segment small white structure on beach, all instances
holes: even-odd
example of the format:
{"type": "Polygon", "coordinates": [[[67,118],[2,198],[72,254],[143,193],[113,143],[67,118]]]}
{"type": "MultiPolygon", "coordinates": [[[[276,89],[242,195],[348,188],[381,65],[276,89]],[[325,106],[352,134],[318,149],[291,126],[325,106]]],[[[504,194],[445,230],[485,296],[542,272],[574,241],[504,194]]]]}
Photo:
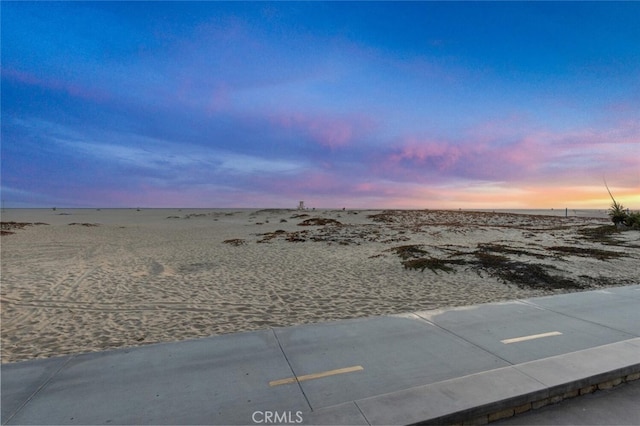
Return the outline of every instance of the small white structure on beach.
{"type": "Polygon", "coordinates": [[[300,201],[299,203],[298,210],[305,210],[304,201],[300,201]]]}

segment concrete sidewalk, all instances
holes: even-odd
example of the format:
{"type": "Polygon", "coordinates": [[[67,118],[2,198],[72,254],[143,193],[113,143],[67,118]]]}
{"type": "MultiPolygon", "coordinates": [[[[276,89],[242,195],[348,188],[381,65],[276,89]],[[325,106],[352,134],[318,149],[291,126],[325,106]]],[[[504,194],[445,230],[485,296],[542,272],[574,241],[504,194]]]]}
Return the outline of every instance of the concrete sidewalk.
{"type": "Polygon", "coordinates": [[[187,341],[1,365],[2,424],[346,424],[350,425],[432,423],[438,424],[496,419],[593,390],[594,386],[607,387],[640,377],[640,284],[603,290],[384,317],[367,318],[234,334],[187,341]]]}

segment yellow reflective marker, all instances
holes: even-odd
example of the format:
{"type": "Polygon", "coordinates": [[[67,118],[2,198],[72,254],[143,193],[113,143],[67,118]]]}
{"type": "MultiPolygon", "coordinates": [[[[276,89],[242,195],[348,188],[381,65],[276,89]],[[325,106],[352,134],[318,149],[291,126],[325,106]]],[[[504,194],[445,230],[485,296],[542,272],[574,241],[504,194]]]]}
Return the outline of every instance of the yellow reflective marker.
{"type": "Polygon", "coordinates": [[[554,332],[550,332],[532,335],[513,338],[501,340],[502,343],[505,344],[515,343],[525,341],[532,340],[540,338],[555,336],[562,335],[562,333],[558,331],[552,331],[554,332]]]}
{"type": "Polygon", "coordinates": [[[317,379],[321,378],[335,375],[348,373],[363,370],[363,367],[358,365],[359,366],[355,366],[343,368],[316,373],[300,376],[271,381],[269,382],[269,386],[275,386],[294,383],[309,380],[317,379]]]}

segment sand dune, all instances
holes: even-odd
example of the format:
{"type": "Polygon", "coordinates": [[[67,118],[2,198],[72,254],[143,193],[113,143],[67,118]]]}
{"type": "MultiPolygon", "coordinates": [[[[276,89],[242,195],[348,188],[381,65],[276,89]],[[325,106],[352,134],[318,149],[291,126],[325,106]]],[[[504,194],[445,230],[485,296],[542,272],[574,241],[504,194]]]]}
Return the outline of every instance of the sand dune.
{"type": "Polygon", "coordinates": [[[47,223],[21,226],[3,225],[2,248],[2,362],[113,348],[303,323],[431,309],[637,283],[637,267],[640,256],[640,232],[609,233],[607,219],[599,218],[539,216],[484,212],[428,211],[301,211],[277,209],[256,210],[122,209],[32,210],[6,210],[2,222],[47,223]]]}

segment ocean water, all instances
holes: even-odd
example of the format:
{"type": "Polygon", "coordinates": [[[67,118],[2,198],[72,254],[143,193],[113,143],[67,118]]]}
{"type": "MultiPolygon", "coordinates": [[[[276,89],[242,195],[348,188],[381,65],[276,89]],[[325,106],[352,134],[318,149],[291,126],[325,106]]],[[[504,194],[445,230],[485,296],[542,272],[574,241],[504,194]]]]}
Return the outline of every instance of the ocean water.
{"type": "Polygon", "coordinates": [[[582,217],[605,218],[609,217],[606,209],[580,209],[562,208],[560,209],[461,209],[464,211],[478,211],[485,212],[508,213],[520,214],[537,215],[542,215],[568,217],[582,217]]]}

